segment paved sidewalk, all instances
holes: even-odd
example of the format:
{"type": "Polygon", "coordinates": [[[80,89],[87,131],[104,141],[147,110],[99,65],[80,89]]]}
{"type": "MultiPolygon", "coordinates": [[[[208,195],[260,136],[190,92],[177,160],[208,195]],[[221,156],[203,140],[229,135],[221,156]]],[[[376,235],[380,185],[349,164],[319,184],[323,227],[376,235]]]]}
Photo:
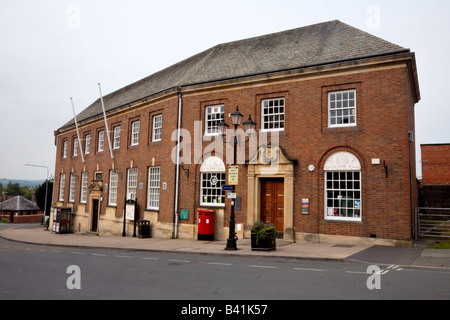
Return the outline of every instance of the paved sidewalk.
{"type": "Polygon", "coordinates": [[[198,254],[271,257],[316,260],[341,261],[350,261],[375,264],[422,266],[450,268],[450,250],[436,250],[424,249],[424,245],[419,244],[411,248],[394,247],[373,245],[347,245],[322,243],[318,244],[304,243],[293,243],[277,239],[277,251],[261,252],[251,250],[250,240],[246,239],[238,240],[237,244],[239,251],[225,251],[226,241],[204,241],[173,239],[160,239],[156,238],[142,239],[130,237],[108,236],[88,236],[80,234],[56,234],[45,230],[42,226],[24,229],[19,226],[12,226],[0,232],[0,237],[5,239],[24,243],[85,248],[118,249],[124,250],[198,254]]]}

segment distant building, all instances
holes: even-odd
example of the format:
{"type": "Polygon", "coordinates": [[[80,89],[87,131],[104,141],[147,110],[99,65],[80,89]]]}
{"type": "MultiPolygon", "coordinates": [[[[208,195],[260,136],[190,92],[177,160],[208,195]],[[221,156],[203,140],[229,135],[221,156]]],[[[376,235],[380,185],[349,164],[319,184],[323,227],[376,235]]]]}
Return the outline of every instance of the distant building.
{"type": "Polygon", "coordinates": [[[1,202],[0,203],[0,215],[2,219],[6,219],[11,223],[24,223],[41,222],[42,216],[43,218],[43,213],[40,209],[36,203],[21,196],[17,196],[1,202]]]}

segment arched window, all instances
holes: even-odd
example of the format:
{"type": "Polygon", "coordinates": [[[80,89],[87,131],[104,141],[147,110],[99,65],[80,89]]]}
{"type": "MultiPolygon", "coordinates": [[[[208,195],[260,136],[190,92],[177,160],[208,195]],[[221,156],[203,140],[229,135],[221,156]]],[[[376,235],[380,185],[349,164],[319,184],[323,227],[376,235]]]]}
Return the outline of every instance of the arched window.
{"type": "Polygon", "coordinates": [[[361,165],[359,161],[355,156],[348,152],[337,152],[330,156],[324,165],[325,177],[325,220],[361,221],[361,210],[362,206],[361,195],[361,165]]]}
{"type": "Polygon", "coordinates": [[[201,177],[201,181],[200,204],[207,206],[224,206],[225,200],[225,193],[222,189],[222,185],[226,184],[225,183],[226,175],[226,170],[225,165],[221,158],[213,156],[204,160],[204,161],[200,169],[201,177]]]}

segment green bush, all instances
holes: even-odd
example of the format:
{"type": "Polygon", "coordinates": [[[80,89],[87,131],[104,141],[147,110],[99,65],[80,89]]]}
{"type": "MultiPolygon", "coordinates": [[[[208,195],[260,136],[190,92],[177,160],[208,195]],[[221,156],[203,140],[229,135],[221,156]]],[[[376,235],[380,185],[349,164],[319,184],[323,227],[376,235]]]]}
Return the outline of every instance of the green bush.
{"type": "Polygon", "coordinates": [[[273,241],[275,241],[275,239],[278,234],[278,230],[271,224],[269,225],[259,221],[254,224],[251,230],[252,232],[256,234],[256,243],[259,243],[259,241],[265,239],[267,231],[272,231],[273,233],[273,241]]]}

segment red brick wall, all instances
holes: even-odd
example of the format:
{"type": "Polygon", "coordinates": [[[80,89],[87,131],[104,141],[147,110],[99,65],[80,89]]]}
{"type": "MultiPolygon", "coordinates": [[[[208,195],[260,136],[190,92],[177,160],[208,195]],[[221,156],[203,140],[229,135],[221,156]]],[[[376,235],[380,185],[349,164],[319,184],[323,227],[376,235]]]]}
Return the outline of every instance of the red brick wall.
{"type": "Polygon", "coordinates": [[[450,185],[450,144],[437,144],[435,145],[421,145],[422,161],[422,185],[450,185]]]}
{"type": "MultiPolygon", "coordinates": [[[[18,213],[14,213],[13,222],[14,224],[27,223],[40,223],[42,219],[43,215],[44,216],[42,212],[37,213],[39,214],[26,215],[28,214],[19,215],[15,215],[18,213]]],[[[10,219],[11,217],[10,212],[2,211],[0,215],[1,218],[7,220],[11,222],[10,219]]]]}

